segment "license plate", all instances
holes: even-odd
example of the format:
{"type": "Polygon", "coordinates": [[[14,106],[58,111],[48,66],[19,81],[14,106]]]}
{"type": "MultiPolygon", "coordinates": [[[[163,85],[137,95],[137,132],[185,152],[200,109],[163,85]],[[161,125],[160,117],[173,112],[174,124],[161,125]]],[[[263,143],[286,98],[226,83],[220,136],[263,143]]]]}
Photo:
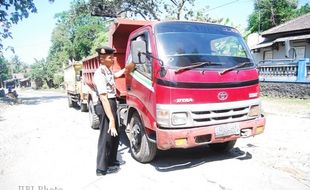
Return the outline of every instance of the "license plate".
{"type": "Polygon", "coordinates": [[[234,123],[232,124],[223,125],[215,127],[215,137],[221,137],[228,136],[232,135],[237,134],[239,135],[240,133],[240,129],[239,124],[234,123]]]}

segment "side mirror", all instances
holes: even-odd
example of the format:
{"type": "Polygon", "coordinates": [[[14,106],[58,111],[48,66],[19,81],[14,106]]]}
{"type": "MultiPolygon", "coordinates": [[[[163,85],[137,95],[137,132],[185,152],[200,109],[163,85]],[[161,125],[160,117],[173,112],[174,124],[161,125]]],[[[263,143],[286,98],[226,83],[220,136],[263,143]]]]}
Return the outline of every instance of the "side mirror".
{"type": "Polygon", "coordinates": [[[133,41],[131,44],[132,56],[132,60],[134,64],[141,64],[146,62],[146,45],[145,41],[133,41]]]}
{"type": "Polygon", "coordinates": [[[167,70],[163,65],[162,67],[161,65],[160,69],[159,73],[160,71],[160,76],[163,77],[167,74],[167,70]]]}

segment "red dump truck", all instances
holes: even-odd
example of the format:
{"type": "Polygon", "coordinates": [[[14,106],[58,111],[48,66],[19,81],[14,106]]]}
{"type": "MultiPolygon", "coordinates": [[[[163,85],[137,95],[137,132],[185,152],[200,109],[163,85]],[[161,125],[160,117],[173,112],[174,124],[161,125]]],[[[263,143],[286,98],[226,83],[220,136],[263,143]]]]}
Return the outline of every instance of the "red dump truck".
{"type": "MultiPolygon", "coordinates": [[[[155,22],[118,19],[112,24],[110,31],[109,45],[116,50],[113,70],[116,71],[131,63],[135,63],[135,69],[124,77],[116,80],[117,86],[119,122],[126,127],[126,133],[129,139],[132,156],[138,161],[143,163],[152,161],[158,149],[165,150],[173,148],[189,148],[208,144],[214,151],[228,151],[233,147],[237,139],[258,135],[264,131],[265,119],[261,112],[260,101],[260,89],[256,65],[244,40],[236,29],[226,26],[208,23],[175,21],[155,22]]],[[[83,60],[83,70],[84,78],[88,86],[94,90],[93,73],[99,65],[99,59],[95,55],[83,60]]],[[[92,107],[97,101],[96,94],[93,90],[89,92],[88,100],[92,126],[96,127],[98,121],[92,107]]]]}

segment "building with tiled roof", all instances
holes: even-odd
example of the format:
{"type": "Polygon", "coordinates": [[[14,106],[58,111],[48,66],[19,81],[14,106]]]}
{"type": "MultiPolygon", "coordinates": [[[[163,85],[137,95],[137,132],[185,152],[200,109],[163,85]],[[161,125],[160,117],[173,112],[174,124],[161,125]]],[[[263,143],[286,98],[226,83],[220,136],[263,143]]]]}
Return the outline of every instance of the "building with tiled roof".
{"type": "Polygon", "coordinates": [[[268,38],[272,38],[281,36],[282,37],[287,36],[298,35],[306,33],[310,33],[310,13],[309,13],[292,20],[291,20],[280,25],[269,29],[265,31],[261,34],[262,36],[268,38]]]}
{"type": "Polygon", "coordinates": [[[263,62],[267,60],[277,60],[282,59],[297,60],[306,58],[310,58],[310,13],[304,15],[284,23],[278,26],[269,29],[265,31],[260,34],[263,40],[259,43],[251,47],[254,56],[257,62],[263,62]]]}

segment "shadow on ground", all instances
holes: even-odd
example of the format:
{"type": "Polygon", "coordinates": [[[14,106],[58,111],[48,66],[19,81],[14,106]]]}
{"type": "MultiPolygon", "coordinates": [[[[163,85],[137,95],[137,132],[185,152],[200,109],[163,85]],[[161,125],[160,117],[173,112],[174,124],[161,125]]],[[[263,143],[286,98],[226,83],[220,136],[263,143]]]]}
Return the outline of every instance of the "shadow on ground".
{"type": "Polygon", "coordinates": [[[30,97],[23,97],[19,98],[19,99],[18,103],[20,104],[31,105],[36,105],[41,103],[45,103],[60,99],[63,99],[67,97],[65,96],[56,95],[52,95],[50,96],[46,96],[30,97]]]}
{"type": "Polygon", "coordinates": [[[66,98],[66,96],[58,95],[51,95],[47,96],[43,96],[27,97],[19,97],[15,99],[6,97],[1,97],[0,100],[0,104],[11,105],[16,105],[20,104],[29,105],[36,105],[41,103],[45,103],[60,99],[66,98]]]}
{"type": "MultiPolygon", "coordinates": [[[[244,151],[237,147],[234,148],[228,152],[222,153],[215,152],[210,149],[208,145],[203,146],[189,149],[172,149],[164,151],[158,150],[157,154],[154,160],[150,164],[155,167],[156,170],[160,172],[167,172],[191,168],[199,166],[203,164],[212,162],[217,161],[232,159],[245,160],[252,159],[251,153],[244,151]]],[[[120,130],[120,144],[125,146],[119,150],[120,157],[126,151],[130,152],[130,144],[124,130],[120,130]]],[[[250,146],[252,145],[247,145],[250,146]]]]}
{"type": "Polygon", "coordinates": [[[125,161],[127,160],[123,160],[123,154],[126,152],[130,154],[130,144],[125,132],[125,126],[120,126],[120,135],[119,133],[120,140],[119,144],[121,148],[118,151],[118,159],[121,161],[125,161]]]}
{"type": "Polygon", "coordinates": [[[215,161],[219,161],[223,160],[234,159],[244,160],[251,159],[252,155],[248,152],[242,151],[239,147],[233,148],[231,151],[224,153],[213,152],[207,145],[205,146],[189,149],[173,149],[165,151],[159,151],[155,159],[151,164],[155,167],[155,169],[161,172],[167,172],[184,169],[196,167],[203,164],[208,163],[215,161]]]}

